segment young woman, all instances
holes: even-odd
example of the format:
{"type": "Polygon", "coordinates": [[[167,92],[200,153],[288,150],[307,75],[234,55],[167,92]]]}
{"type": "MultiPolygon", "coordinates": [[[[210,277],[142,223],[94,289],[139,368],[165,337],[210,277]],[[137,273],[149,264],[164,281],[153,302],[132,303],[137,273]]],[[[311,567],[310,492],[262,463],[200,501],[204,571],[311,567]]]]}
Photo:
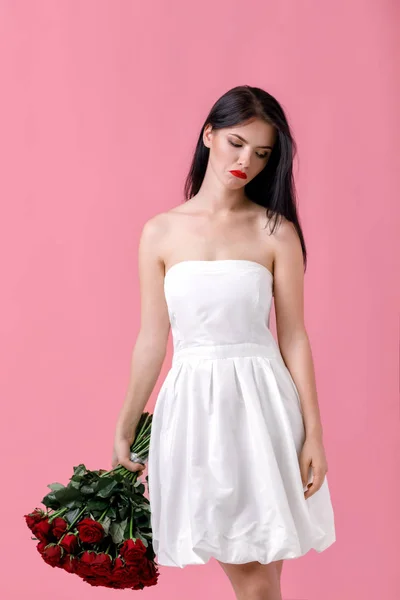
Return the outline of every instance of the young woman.
{"type": "Polygon", "coordinates": [[[141,303],[141,327],[133,352],[129,388],[116,426],[113,465],[120,463],[135,472],[144,466],[130,460],[129,448],[133,440],[133,432],[161,371],[171,327],[174,350],[172,365],[162,385],[154,409],[148,467],[153,543],[159,565],[184,567],[189,564],[204,564],[214,556],[230,579],[238,600],[281,600],[280,579],[283,560],[300,557],[311,549],[321,552],[335,541],[334,517],[326,474],[327,468],[310,346],[303,318],[303,281],[306,262],[306,249],[296,210],[292,165],[296,149],[284,111],[276,99],[262,89],[241,85],[224,94],[213,106],[201,130],[185,187],[186,202],[149,219],[144,225],[139,246],[139,268],[141,303]],[[278,344],[268,328],[272,299],[275,307],[278,344]]]}

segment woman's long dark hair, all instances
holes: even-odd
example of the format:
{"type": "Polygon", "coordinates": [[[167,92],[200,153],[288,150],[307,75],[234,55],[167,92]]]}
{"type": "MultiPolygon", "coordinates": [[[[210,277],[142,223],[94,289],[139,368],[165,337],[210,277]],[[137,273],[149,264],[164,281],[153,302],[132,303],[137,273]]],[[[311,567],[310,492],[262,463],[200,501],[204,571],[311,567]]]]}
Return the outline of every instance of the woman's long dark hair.
{"type": "Polygon", "coordinates": [[[208,123],[216,130],[239,125],[253,118],[259,118],[276,128],[277,136],[276,141],[266,166],[256,177],[245,186],[246,197],[267,209],[268,220],[274,217],[272,232],[273,234],[281,215],[293,223],[299,236],[302,248],[304,268],[307,264],[307,252],[304,239],[297,212],[296,195],[293,173],[293,161],[297,151],[296,143],[291,133],[290,127],[282,107],[274,97],[261,88],[244,85],[235,87],[219,98],[211,109],[200,132],[189,173],[185,181],[184,190],[185,201],[190,199],[198,193],[205,175],[210,151],[203,143],[203,132],[208,123]]]}

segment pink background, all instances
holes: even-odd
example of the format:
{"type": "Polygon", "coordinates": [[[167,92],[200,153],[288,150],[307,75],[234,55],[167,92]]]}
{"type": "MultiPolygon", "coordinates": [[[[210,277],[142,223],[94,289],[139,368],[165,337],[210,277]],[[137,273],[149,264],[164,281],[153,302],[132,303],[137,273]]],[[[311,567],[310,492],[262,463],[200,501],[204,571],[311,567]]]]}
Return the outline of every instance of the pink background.
{"type": "MultiPolygon", "coordinates": [[[[398,318],[399,294],[398,229],[399,111],[398,46],[399,5],[392,1],[313,1],[184,2],[0,0],[1,122],[1,303],[2,491],[1,596],[6,600],[35,599],[106,598],[119,593],[91,586],[43,563],[23,519],[49,491],[47,484],[56,481],[67,483],[74,465],[84,462],[88,468],[110,468],[114,425],[126,390],[131,352],[139,326],[137,246],[142,224],[152,215],[181,203],[184,180],[202,122],[214,101],[232,86],[246,83],[265,88],[283,102],[300,149],[296,172],[301,217],[310,257],[306,278],[306,323],[312,344],[329,468],[329,480],[336,518],[337,542],[323,553],[285,562],[283,573],[284,600],[394,600],[399,597],[398,567],[400,530],[398,511],[399,477],[398,318]]],[[[235,597],[225,574],[213,558],[205,567],[161,568],[159,585],[142,593],[143,597],[180,600],[235,597]]],[[[146,409],[153,411],[156,395],[170,363],[170,353],[146,409]]]]}

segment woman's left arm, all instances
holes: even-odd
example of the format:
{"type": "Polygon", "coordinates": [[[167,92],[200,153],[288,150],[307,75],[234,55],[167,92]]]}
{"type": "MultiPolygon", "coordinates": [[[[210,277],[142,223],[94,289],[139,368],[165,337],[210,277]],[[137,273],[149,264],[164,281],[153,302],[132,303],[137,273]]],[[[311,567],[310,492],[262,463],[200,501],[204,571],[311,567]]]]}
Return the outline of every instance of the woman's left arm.
{"type": "Polygon", "coordinates": [[[322,485],[325,474],[328,469],[323,443],[323,430],[318,402],[314,367],[309,339],[304,322],[304,268],[301,244],[296,230],[292,223],[283,218],[274,239],[275,250],[274,259],[274,297],[278,342],[283,359],[294,381],[300,397],[306,436],[305,442],[300,459],[300,465],[303,484],[307,484],[309,465],[313,468],[313,483],[310,489],[305,493],[306,498],[312,495],[322,485]]]}

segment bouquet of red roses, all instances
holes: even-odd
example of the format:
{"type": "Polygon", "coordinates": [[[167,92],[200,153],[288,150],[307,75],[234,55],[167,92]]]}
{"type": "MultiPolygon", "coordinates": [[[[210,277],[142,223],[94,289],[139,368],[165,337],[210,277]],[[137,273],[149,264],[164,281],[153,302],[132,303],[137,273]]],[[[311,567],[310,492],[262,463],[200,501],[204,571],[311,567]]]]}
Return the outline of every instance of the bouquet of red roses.
{"type": "MultiPolygon", "coordinates": [[[[158,574],[152,542],[149,500],[144,496],[145,486],[138,478],[140,473],[131,471],[120,465],[110,471],[88,471],[83,463],[74,468],[74,472],[67,486],[57,483],[48,484],[51,491],[41,501],[46,510],[38,508],[23,517],[35,537],[31,538],[38,541],[37,549],[45,562],[53,567],[58,567],[70,573],[74,573],[93,586],[102,586],[121,589],[125,588],[138,589],[157,584],[158,574]]],[[[132,459],[143,464],[148,455],[152,417],[151,413],[143,413],[136,429],[134,441],[130,448],[132,459]]]]}

